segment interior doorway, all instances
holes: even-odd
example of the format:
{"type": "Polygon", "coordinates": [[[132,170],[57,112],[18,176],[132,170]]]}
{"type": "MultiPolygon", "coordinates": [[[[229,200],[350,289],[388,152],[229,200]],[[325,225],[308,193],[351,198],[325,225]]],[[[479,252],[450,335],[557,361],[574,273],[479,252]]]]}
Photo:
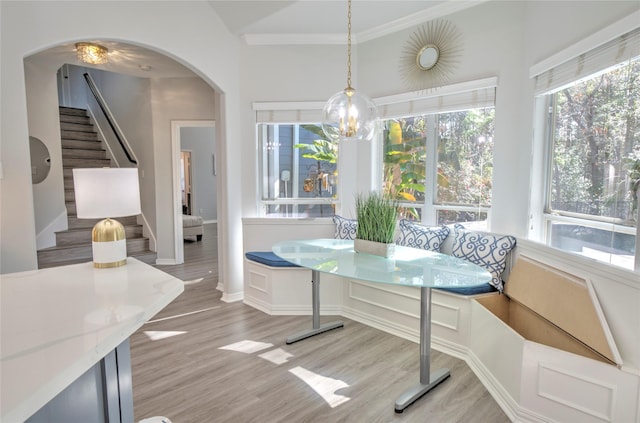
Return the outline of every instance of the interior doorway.
{"type": "Polygon", "coordinates": [[[182,264],[184,260],[184,252],[182,214],[188,214],[201,216],[205,224],[217,222],[217,182],[216,161],[218,146],[215,139],[215,120],[203,120],[201,121],[172,121],[172,160],[174,219],[175,249],[176,264],[182,264]],[[188,152],[188,157],[182,154],[188,152]]]}
{"type": "Polygon", "coordinates": [[[193,195],[192,184],[191,151],[181,150],[180,154],[181,158],[180,160],[181,172],[181,196],[182,214],[187,215],[193,215],[193,195]]]}

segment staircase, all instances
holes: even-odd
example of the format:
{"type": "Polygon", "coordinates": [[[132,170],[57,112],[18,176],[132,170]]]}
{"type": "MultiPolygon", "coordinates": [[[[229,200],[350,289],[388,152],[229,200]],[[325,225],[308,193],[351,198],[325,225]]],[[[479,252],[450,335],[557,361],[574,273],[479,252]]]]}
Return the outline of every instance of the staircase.
{"type": "MultiPolygon", "coordinates": [[[[60,118],[65,199],[68,222],[68,230],[56,232],[56,246],[37,251],[39,269],[89,261],[92,260],[91,232],[93,227],[100,219],[78,219],[76,213],[72,168],[111,167],[111,161],[102,145],[86,111],[82,109],[60,107],[60,118]]],[[[155,258],[155,253],[149,250],[149,240],[142,235],[142,226],[136,223],[136,216],[129,216],[116,218],[124,226],[127,240],[127,255],[137,257],[147,262],[155,258]]]]}

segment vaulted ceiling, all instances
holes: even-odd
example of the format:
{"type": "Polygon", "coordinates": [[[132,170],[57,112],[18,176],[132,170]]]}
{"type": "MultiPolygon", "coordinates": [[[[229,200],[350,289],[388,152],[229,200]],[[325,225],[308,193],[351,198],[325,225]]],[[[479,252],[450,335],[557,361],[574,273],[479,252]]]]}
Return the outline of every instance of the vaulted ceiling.
{"type": "MultiPolygon", "coordinates": [[[[346,44],[347,24],[347,0],[209,0],[208,4],[212,7],[230,32],[240,37],[248,44],[346,44]]],[[[352,43],[357,44],[424,23],[481,3],[488,0],[352,0],[352,43]]],[[[195,77],[192,72],[170,58],[145,48],[119,42],[103,40],[85,40],[100,43],[109,49],[109,64],[99,66],[100,69],[142,77],[156,78],[171,77],[195,77]]],[[[81,64],[75,57],[75,44],[60,45],[32,56],[28,60],[53,63],[59,66],[65,63],[81,64]]]]}
{"type": "MultiPolygon", "coordinates": [[[[256,1],[234,0],[209,0],[209,4],[221,18],[230,32],[243,37],[249,44],[330,43],[345,43],[347,28],[347,0],[260,0],[256,1]]],[[[485,0],[352,0],[352,31],[354,42],[366,41],[440,17],[479,4],[485,0]]]]}

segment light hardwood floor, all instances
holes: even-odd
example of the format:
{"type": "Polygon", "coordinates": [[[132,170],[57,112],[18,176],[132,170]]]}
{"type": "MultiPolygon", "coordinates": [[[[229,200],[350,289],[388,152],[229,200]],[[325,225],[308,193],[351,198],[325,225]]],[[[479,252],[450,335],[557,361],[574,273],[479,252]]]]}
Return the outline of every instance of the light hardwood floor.
{"type": "MultiPolygon", "coordinates": [[[[451,377],[400,414],[394,411],[395,400],[406,389],[417,383],[419,376],[419,348],[417,344],[347,319],[344,327],[291,345],[285,345],[285,337],[311,325],[311,316],[270,316],[239,302],[226,304],[220,300],[221,293],[215,289],[217,282],[216,224],[206,225],[203,242],[185,243],[185,265],[157,267],[188,282],[183,294],[131,337],[135,420],[159,415],[167,417],[174,423],[247,422],[482,422],[502,423],[510,421],[466,364],[462,361],[432,350],[432,368],[449,367],[451,377]],[[333,385],[326,400],[300,377],[306,375],[327,385],[341,381],[344,385],[333,385]],[[246,352],[221,348],[244,341],[262,342],[260,351],[246,352]]],[[[330,316],[323,316],[322,321],[335,320],[330,316]]]]}

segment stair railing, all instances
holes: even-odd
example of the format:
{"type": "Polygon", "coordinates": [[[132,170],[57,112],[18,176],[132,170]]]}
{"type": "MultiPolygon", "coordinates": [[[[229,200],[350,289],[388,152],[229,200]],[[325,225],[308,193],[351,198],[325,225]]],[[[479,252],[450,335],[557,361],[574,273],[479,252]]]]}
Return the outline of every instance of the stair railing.
{"type": "Polygon", "coordinates": [[[118,125],[116,124],[115,119],[107,106],[105,101],[90,74],[84,73],[85,80],[101,112],[102,116],[107,123],[113,135],[125,157],[128,162],[128,166],[123,166],[120,164],[113,148],[114,144],[110,137],[106,135],[102,129],[104,125],[100,125],[100,120],[95,115],[93,108],[89,108],[94,119],[94,121],[100,132],[102,137],[111,153],[112,158],[115,160],[118,167],[129,167],[132,165],[137,166],[138,163],[130,147],[118,125]]]}

